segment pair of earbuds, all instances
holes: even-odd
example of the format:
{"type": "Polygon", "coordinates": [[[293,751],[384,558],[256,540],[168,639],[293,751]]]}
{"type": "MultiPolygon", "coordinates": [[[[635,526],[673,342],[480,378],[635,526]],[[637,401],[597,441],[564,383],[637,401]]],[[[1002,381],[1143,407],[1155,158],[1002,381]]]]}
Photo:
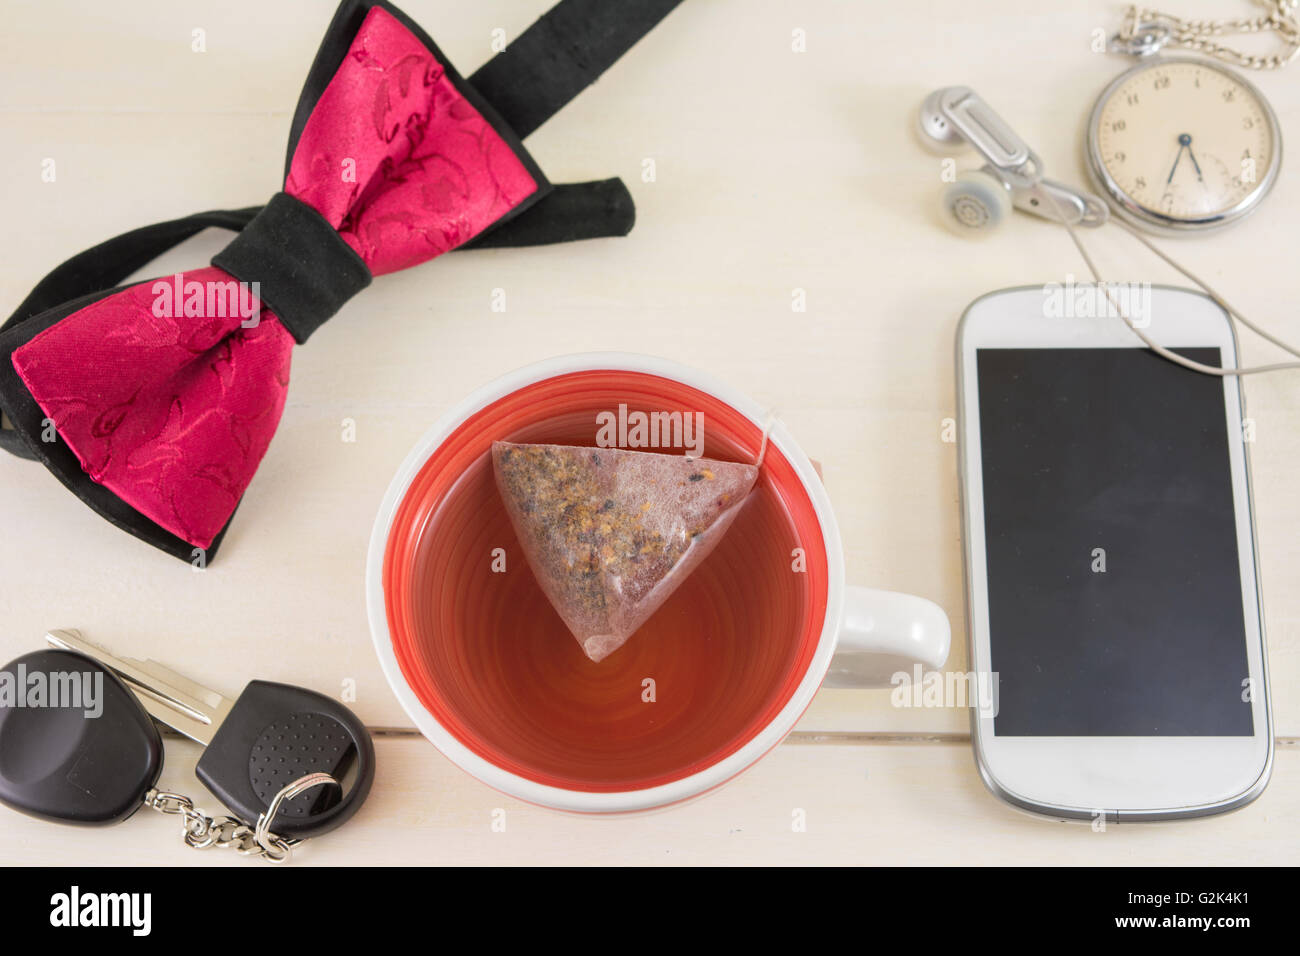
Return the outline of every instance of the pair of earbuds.
{"type": "Polygon", "coordinates": [[[953,86],[934,91],[922,102],[917,123],[922,144],[935,153],[953,155],[972,147],[986,162],[982,168],[963,171],[947,184],[941,196],[941,215],[945,224],[962,235],[982,235],[999,228],[1015,208],[1058,223],[1064,218],[1072,225],[1097,227],[1109,219],[1109,209],[1100,197],[1044,177],[1042,160],[982,98],[967,86],[953,86]]]}

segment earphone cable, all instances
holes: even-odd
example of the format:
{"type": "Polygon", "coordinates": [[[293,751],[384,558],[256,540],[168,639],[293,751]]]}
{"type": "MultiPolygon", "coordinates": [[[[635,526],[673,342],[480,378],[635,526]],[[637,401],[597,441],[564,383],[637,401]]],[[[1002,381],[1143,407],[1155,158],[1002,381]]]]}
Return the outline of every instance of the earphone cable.
{"type": "MultiPolygon", "coordinates": [[[[1241,368],[1219,368],[1190,360],[1158,344],[1134,322],[1116,300],[1057,199],[1048,192],[1043,191],[1056,210],[1059,221],[1065,228],[1088,268],[1092,276],[1118,314],[1135,334],[1151,349],[1165,359],[1195,371],[1216,376],[1246,375],[1275,371],[1300,369],[1300,361],[1291,361],[1241,368]]],[[[1247,319],[1195,274],[1175,261],[1129,225],[1117,219],[1112,219],[1153,253],[1197,285],[1234,320],[1281,349],[1300,359],[1300,350],[1268,333],[1247,319]]]]}

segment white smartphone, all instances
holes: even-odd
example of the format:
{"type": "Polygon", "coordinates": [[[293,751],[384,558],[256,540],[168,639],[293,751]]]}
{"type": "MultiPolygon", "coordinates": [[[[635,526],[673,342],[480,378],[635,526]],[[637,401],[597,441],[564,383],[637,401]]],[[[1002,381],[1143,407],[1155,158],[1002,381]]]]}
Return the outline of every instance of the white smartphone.
{"type": "MultiPolygon", "coordinates": [[[[1272,768],[1273,740],[1247,454],[1249,429],[1238,378],[1204,375],[1166,360],[1145,347],[1097,286],[1051,285],[992,292],[969,305],[957,333],[959,438],[970,655],[977,700],[972,710],[972,738],[980,772],[990,790],[1017,807],[1062,818],[1119,822],[1191,817],[1239,808],[1263,792],[1272,768]]],[[[1171,287],[1134,286],[1113,297],[1154,341],[1202,363],[1227,367],[1238,363],[1235,335],[1227,315],[1206,295],[1171,287]]]]}

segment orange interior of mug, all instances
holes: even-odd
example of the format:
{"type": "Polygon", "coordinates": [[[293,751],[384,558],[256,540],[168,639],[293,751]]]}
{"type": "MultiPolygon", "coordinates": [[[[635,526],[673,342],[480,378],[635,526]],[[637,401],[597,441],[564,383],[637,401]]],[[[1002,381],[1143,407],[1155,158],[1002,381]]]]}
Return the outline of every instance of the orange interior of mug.
{"type": "Polygon", "coordinates": [[[383,581],[389,632],[404,679],[430,714],[469,750],[507,771],[544,785],[589,792],[627,791],[662,785],[703,770],[741,748],[782,711],[807,671],[822,633],[828,594],[827,556],[815,508],[793,467],[777,447],[768,445],[758,482],[734,523],[713,552],[624,646],[599,663],[591,662],[550,604],[528,568],[495,485],[489,451],[493,440],[594,445],[599,411],[702,411],[706,458],[753,462],[763,440],[757,424],[709,393],[661,376],[623,370],[589,370],[560,375],[519,389],[469,417],[431,454],[408,488],[394,515],[384,556],[383,581]],[[503,548],[505,571],[493,568],[503,548]]]}

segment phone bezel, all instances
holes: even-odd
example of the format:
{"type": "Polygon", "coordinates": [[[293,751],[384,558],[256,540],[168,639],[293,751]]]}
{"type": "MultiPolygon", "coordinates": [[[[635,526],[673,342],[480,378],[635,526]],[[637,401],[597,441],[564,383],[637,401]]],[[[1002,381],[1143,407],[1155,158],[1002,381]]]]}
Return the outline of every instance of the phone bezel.
{"type": "MultiPolygon", "coordinates": [[[[1239,808],[1254,799],[1266,786],[1273,763],[1273,730],[1267,688],[1267,658],[1250,483],[1249,452],[1242,435],[1245,407],[1238,376],[1223,377],[1246,630],[1248,675],[1253,681],[1252,715],[1255,732],[1251,737],[1000,737],[994,733],[990,701],[979,699],[971,711],[972,740],[981,775],[992,792],[1020,808],[1065,819],[1156,820],[1199,816],[1239,808]]],[[[956,339],[959,454],[970,670],[986,677],[977,687],[987,687],[990,657],[981,455],[975,356],[978,348],[1145,348],[1144,344],[1119,316],[1075,317],[1048,316],[1048,294],[1069,295],[1087,283],[1073,287],[1029,286],[992,292],[970,303],[959,322],[956,339]]],[[[1151,286],[1150,319],[1144,331],[1164,347],[1219,347],[1224,365],[1237,364],[1237,345],[1231,321],[1219,306],[1202,293],[1166,286],[1151,286]]]]}

